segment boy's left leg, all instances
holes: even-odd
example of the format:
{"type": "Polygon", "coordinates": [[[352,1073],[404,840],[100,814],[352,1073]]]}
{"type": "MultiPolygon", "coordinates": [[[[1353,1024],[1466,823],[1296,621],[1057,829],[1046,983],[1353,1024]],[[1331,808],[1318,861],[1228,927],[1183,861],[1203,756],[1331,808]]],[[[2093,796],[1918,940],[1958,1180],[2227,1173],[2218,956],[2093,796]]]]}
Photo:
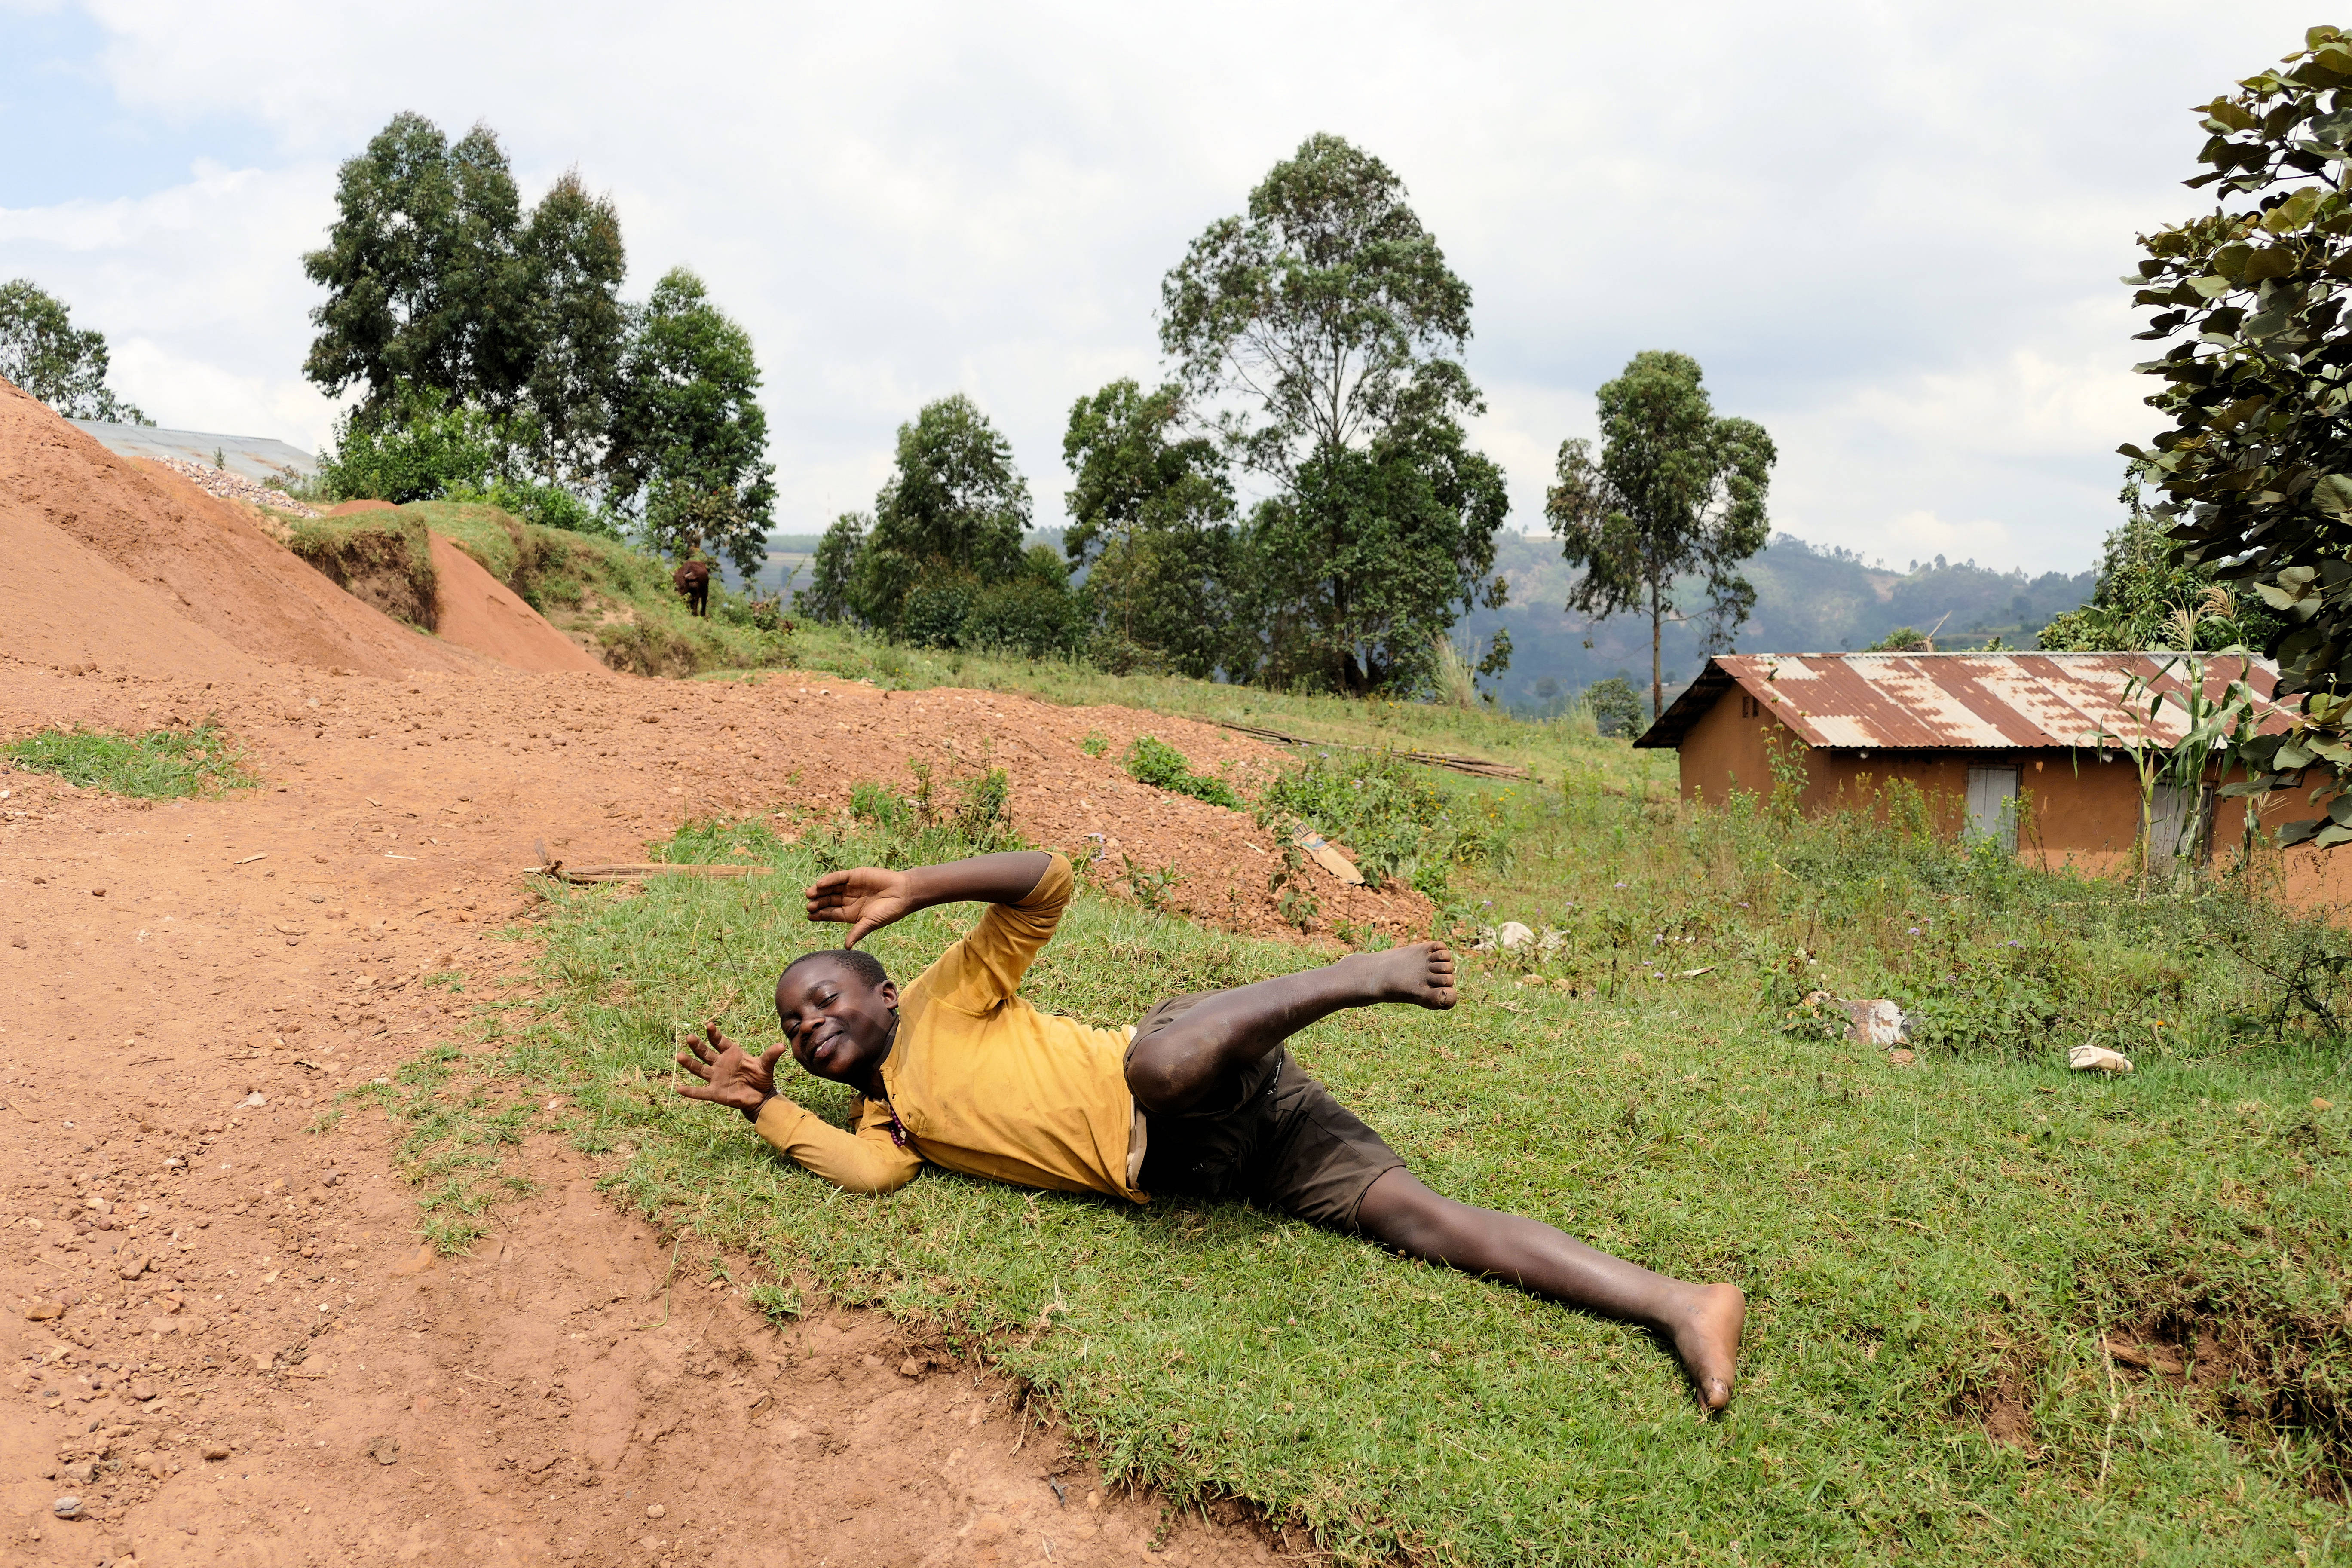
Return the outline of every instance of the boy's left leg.
{"type": "Polygon", "coordinates": [[[1668,1340],[1707,1410],[1722,1409],[1730,1399],[1745,1310],[1744,1293],[1730,1284],[1696,1284],[1664,1276],[1600,1251],[1538,1220],[1470,1205],[1436,1194],[1401,1166],[1385,1171],[1364,1191],[1354,1217],[1360,1233],[1404,1253],[1490,1277],[1577,1308],[1649,1327],[1668,1340]]]}
{"type": "Polygon", "coordinates": [[[1279,1047],[1291,1035],[1338,1010],[1386,1003],[1409,1004],[1434,1009],[1451,1008],[1455,999],[1454,956],[1440,943],[1423,942],[1377,952],[1354,953],[1327,966],[1198,997],[1173,1023],[1138,1036],[1126,1058],[1126,1078],[1139,1105],[1149,1114],[1185,1113],[1279,1047]]]}

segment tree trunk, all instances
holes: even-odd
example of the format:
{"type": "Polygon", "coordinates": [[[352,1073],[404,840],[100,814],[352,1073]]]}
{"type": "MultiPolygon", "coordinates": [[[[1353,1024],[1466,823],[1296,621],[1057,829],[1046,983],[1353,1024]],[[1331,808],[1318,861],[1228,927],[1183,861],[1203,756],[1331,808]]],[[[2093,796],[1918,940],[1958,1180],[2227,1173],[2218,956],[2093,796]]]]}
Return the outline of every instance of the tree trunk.
{"type": "Polygon", "coordinates": [[[1662,715],[1662,674],[1661,644],[1662,609],[1659,587],[1654,579],[1651,587],[1652,653],[1653,678],[1652,686],[1653,723],[1662,715]]]}

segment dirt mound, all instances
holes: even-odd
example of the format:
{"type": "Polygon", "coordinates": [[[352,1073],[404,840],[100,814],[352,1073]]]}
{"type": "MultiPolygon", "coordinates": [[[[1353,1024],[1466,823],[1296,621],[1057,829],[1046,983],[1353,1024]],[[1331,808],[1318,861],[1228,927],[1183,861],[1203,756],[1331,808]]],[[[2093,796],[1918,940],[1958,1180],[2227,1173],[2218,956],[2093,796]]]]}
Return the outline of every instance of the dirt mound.
{"type": "Polygon", "coordinates": [[[0,623],[8,628],[7,653],[38,664],[96,662],[157,672],[222,671],[247,659],[352,669],[389,678],[414,671],[477,668],[475,657],[420,637],[359,604],[264,534],[251,519],[166,470],[118,457],[11,384],[0,380],[0,623]]]}
{"type": "Polygon", "coordinates": [[[436,577],[436,629],[444,640],[479,652],[514,668],[541,673],[572,670],[604,672],[606,668],[554,627],[448,538],[436,532],[429,540],[436,577]]]}

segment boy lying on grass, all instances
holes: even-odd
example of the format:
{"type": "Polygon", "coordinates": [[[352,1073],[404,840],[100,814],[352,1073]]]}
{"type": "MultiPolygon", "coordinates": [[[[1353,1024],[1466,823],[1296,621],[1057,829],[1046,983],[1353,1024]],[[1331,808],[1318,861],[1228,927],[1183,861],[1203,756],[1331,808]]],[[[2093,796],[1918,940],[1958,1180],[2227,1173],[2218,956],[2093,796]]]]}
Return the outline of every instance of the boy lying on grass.
{"type": "Polygon", "coordinates": [[[710,1027],[676,1059],[702,1081],[678,1092],[743,1111],[767,1142],[817,1174],[853,1191],[882,1194],[907,1184],[924,1163],[1035,1188],[1095,1191],[1144,1203],[1153,1194],[1251,1200],[1415,1256],[1498,1279],[1577,1308],[1650,1327],[1670,1343],[1708,1411],[1729,1401],[1746,1302],[1734,1285],[1685,1283],[1607,1255],[1538,1221],[1454,1202],[1426,1188],[1379,1136],[1295,1065],[1283,1047],[1287,1036],[1336,1011],[1386,1002],[1450,1009],[1455,999],[1454,957],[1436,942],[1349,956],[1325,968],[1159,1004],[1132,1029],[1102,1030],[1034,1009],[1016,990],[1072,895],[1073,873],[1062,856],[1021,851],[901,871],[866,868],[828,873],[806,890],[808,919],[849,924],[844,947],[799,957],[780,976],[774,997],[785,1040],[755,1058],[710,1027]],[[976,925],[901,992],[857,942],[922,908],[970,900],[990,904],[976,925]],[[775,1091],[773,1070],[787,1047],[803,1069],[864,1094],[852,1132],[833,1127],[775,1091]]]}

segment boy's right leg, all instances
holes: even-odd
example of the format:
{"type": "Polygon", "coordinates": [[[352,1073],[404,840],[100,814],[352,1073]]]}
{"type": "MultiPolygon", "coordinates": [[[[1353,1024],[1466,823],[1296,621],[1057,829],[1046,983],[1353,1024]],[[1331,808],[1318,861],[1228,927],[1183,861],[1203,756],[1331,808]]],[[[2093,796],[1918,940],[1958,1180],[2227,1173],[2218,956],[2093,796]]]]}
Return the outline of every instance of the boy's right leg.
{"type": "Polygon", "coordinates": [[[1439,943],[1424,942],[1382,952],[1352,954],[1330,965],[1203,996],[1170,1024],[1137,1037],[1127,1058],[1127,1080],[1139,1106],[1148,1113],[1171,1115],[1192,1109],[1220,1084],[1277,1047],[1287,1037],[1337,1010],[1381,1003],[1411,1004],[1434,1009],[1450,1008],[1455,999],[1454,958],[1448,950],[1439,943]]]}

